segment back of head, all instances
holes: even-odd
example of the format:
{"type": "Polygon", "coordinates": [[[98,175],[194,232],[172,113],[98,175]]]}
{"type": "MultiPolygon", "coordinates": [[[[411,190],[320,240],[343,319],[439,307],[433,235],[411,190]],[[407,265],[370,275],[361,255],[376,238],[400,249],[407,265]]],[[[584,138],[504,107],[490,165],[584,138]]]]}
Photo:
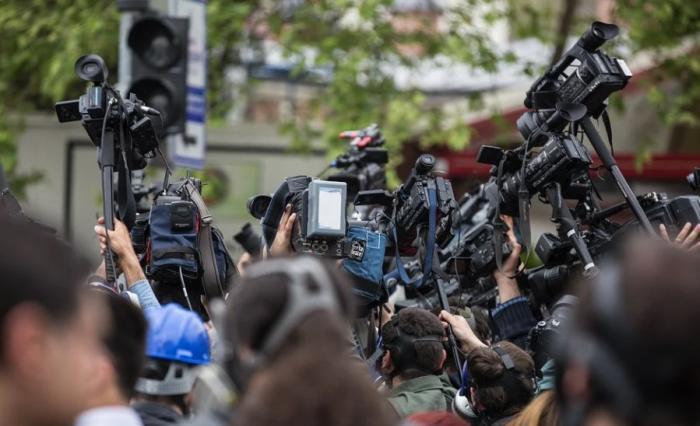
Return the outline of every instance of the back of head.
{"type": "Polygon", "coordinates": [[[439,319],[429,311],[418,308],[404,308],[382,327],[382,340],[384,347],[390,351],[393,366],[395,370],[394,375],[398,375],[406,379],[431,374],[441,374],[445,355],[443,342],[445,338],[445,332],[439,319]]]}
{"type": "Polygon", "coordinates": [[[633,424],[696,424],[700,419],[700,411],[695,396],[700,393],[700,368],[696,360],[700,354],[700,330],[692,325],[700,323],[698,272],[699,256],[660,242],[635,240],[629,243],[615,262],[604,266],[599,276],[582,288],[581,302],[576,325],[567,343],[563,360],[564,381],[561,387],[564,398],[569,404],[586,405],[590,408],[602,408],[619,418],[633,424]],[[566,377],[572,374],[572,365],[576,371],[584,371],[586,395],[572,390],[566,377]]]}
{"type": "Polygon", "coordinates": [[[502,340],[491,347],[483,347],[475,349],[469,353],[467,363],[472,386],[476,391],[478,402],[485,407],[486,414],[493,418],[499,418],[517,413],[523,407],[528,404],[534,393],[535,383],[534,361],[527,353],[512,343],[502,340]],[[506,364],[512,361],[512,366],[509,370],[506,364]],[[503,360],[506,356],[510,359],[503,360]]]}
{"type": "Polygon", "coordinates": [[[140,308],[127,299],[109,291],[101,290],[96,290],[105,300],[110,320],[109,330],[103,338],[104,345],[109,355],[116,374],[117,385],[124,399],[128,401],[133,395],[136,382],[144,362],[144,353],[146,334],[146,321],[140,308]]]}
{"type": "MultiPolygon", "coordinates": [[[[89,264],[65,244],[36,226],[25,221],[13,219],[0,215],[0,276],[2,280],[0,287],[0,321],[4,322],[8,314],[17,306],[27,303],[39,307],[52,323],[58,325],[77,314],[79,302],[79,290],[89,274],[89,264]]],[[[0,354],[2,354],[5,339],[3,335],[0,339],[0,354]]]]}
{"type": "Polygon", "coordinates": [[[239,352],[228,364],[229,371],[245,392],[238,410],[236,423],[255,426],[264,424],[349,426],[357,424],[386,425],[393,419],[391,410],[374,389],[365,366],[351,356],[349,320],[353,316],[352,297],[349,286],[335,268],[316,258],[302,257],[261,262],[249,270],[229,298],[228,315],[224,332],[228,345],[235,345],[239,352]],[[300,286],[315,304],[304,307],[294,286],[300,286]],[[333,294],[333,302],[323,300],[328,291],[333,294]]]}

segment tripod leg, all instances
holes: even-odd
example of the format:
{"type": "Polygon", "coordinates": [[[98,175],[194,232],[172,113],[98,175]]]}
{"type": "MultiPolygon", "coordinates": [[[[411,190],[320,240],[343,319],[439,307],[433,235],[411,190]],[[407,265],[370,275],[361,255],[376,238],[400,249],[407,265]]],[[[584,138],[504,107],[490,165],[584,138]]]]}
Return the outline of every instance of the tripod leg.
{"type": "Polygon", "coordinates": [[[612,175],[617,185],[634,214],[637,218],[642,226],[649,235],[656,235],[655,231],[633,192],[612,155],[591,121],[590,117],[586,117],[579,121],[585,133],[591,142],[591,144],[606,168],[612,175]]]}

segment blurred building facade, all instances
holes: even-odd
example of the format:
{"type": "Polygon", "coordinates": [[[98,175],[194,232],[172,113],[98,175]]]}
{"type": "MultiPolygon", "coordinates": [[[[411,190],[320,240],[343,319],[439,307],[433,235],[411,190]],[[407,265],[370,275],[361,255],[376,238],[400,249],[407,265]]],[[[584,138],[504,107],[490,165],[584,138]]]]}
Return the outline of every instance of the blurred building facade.
{"type": "MultiPolygon", "coordinates": [[[[309,116],[309,102],[323,90],[324,81],[332,78],[332,69],[309,70],[314,79],[301,79],[293,74],[294,64],[287,62],[275,40],[263,40],[263,55],[250,53],[257,58],[246,65],[229,69],[227,75],[234,87],[235,108],[230,112],[225,124],[209,128],[207,168],[223,185],[220,195],[212,204],[216,220],[228,238],[247,221],[254,221],[245,212],[245,200],[253,194],[273,191],[286,176],[318,173],[328,164],[320,145],[303,155],[289,153],[290,138],[279,135],[278,126],[287,116],[309,116]]],[[[430,103],[458,109],[467,104],[466,95],[481,94],[483,108],[464,114],[464,123],[474,129],[470,147],[457,153],[440,148],[435,149],[442,168],[453,181],[457,198],[488,177],[488,168],[474,162],[478,148],[485,144],[514,145],[522,142],[514,123],[525,110],[521,101],[534,78],[522,73],[523,65],[544,66],[549,60],[551,48],[535,40],[516,38],[506,20],[489,24],[489,35],[496,48],[516,52],[516,63],[503,65],[494,73],[473,70],[466,66],[437,67],[429,64],[417,70],[391,69],[398,87],[422,89],[430,103]]],[[[40,170],[45,173],[43,181],[28,188],[26,210],[82,246],[96,248],[92,227],[100,208],[99,176],[94,149],[79,124],[59,125],[53,116],[37,115],[28,118],[26,129],[19,142],[20,170],[40,170]]],[[[682,178],[695,166],[700,166],[699,130],[681,126],[670,128],[663,124],[645,96],[644,78],[655,65],[649,58],[639,57],[627,60],[635,76],[622,94],[625,110],[611,109],[615,154],[636,192],[666,191],[672,194],[689,191],[682,178]]],[[[450,3],[458,0],[396,0],[391,19],[397,29],[409,31],[419,25],[441,30],[450,3]]],[[[578,1],[577,16],[609,20],[613,0],[578,1]]],[[[533,211],[535,234],[550,229],[547,208],[536,204],[533,211]]],[[[421,152],[416,141],[407,141],[400,175],[404,175],[421,152]]],[[[600,189],[607,204],[620,200],[612,184],[601,172],[600,189]]],[[[667,93],[682,90],[672,80],[662,84],[667,93]]],[[[479,26],[479,17],[488,11],[474,7],[474,23],[479,26]]],[[[488,7],[504,7],[507,0],[488,1],[488,7]]],[[[145,180],[160,180],[159,172],[149,171],[145,180]]],[[[415,46],[403,46],[406,52],[421,54],[415,46]]],[[[292,10],[296,1],[287,1],[292,10]]],[[[527,0],[536,5],[541,0],[527,0]]]]}

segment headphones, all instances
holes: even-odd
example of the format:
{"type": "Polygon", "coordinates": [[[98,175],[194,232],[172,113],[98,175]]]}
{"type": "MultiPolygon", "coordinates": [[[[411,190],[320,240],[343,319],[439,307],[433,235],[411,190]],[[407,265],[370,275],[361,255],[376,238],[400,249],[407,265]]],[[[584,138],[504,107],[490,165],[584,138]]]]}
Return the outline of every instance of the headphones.
{"type": "Polygon", "coordinates": [[[246,279],[259,279],[267,275],[284,274],[289,278],[286,304],[280,316],[276,319],[264,338],[260,349],[243,358],[238,351],[238,345],[229,343],[226,349],[230,358],[237,364],[234,380],[240,389],[244,388],[250,375],[261,367],[278,351],[292,331],[313,312],[322,311],[337,313],[346,319],[350,316],[349,307],[340,300],[333,284],[334,281],[319,259],[309,256],[299,256],[293,259],[274,259],[252,265],[246,272],[246,279]]]}
{"type": "Polygon", "coordinates": [[[517,371],[514,363],[510,355],[501,346],[493,346],[489,348],[494,351],[499,357],[505,369],[502,375],[494,379],[479,382],[469,378],[468,365],[466,359],[462,371],[462,385],[457,391],[453,400],[453,411],[466,420],[478,418],[480,414],[489,414],[479,412],[475,405],[476,401],[471,401],[469,390],[471,386],[478,392],[482,389],[497,387],[502,387],[508,398],[510,403],[521,403],[526,404],[532,397],[535,392],[537,387],[534,375],[526,378],[531,387],[524,390],[522,381],[520,379],[526,376],[517,371]]]}
{"type": "MultiPolygon", "coordinates": [[[[401,331],[399,323],[399,315],[395,314],[388,323],[395,331],[396,335],[391,340],[387,340],[385,334],[381,335],[382,341],[382,347],[390,352],[391,360],[396,372],[404,372],[412,370],[425,372],[431,374],[439,374],[441,367],[434,370],[425,370],[417,366],[417,360],[416,343],[421,342],[428,342],[439,343],[443,350],[447,342],[447,337],[444,335],[435,335],[415,336],[407,334],[401,331]]],[[[382,360],[383,356],[378,359],[378,364],[382,360]]]]}

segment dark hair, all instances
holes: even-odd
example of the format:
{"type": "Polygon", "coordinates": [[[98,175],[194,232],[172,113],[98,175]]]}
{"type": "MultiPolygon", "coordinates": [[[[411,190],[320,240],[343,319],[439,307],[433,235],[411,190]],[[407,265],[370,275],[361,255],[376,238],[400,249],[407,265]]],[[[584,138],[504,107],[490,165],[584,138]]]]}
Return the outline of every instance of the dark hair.
{"type": "MultiPolygon", "coordinates": [[[[236,414],[235,424],[250,426],[274,424],[319,426],[386,425],[393,422],[394,414],[387,402],[381,398],[372,384],[364,364],[354,359],[349,341],[349,320],[353,315],[350,287],[333,265],[325,265],[337,295],[342,312],[317,311],[310,314],[291,331],[278,351],[267,358],[264,367],[256,373],[256,378],[246,390],[236,414]]],[[[254,350],[260,350],[267,336],[285,308],[288,297],[288,277],[280,272],[241,280],[230,297],[224,334],[228,344],[244,345],[254,350]]]]}
{"type": "MultiPolygon", "coordinates": [[[[634,424],[698,424],[700,413],[695,396],[700,393],[700,367],[697,360],[700,353],[700,332],[695,325],[700,323],[698,267],[700,259],[697,253],[691,253],[658,241],[636,239],[627,242],[614,264],[603,267],[596,283],[587,283],[582,288],[577,320],[576,335],[589,336],[597,350],[592,356],[594,360],[604,353],[606,362],[591,362],[585,366],[590,376],[587,398],[590,405],[604,408],[634,424]],[[629,395],[621,395],[618,387],[610,385],[610,367],[626,379],[616,381],[620,386],[627,381],[640,406],[636,408],[616,406],[623,400],[629,401],[629,395]],[[611,293],[617,285],[616,297],[601,296],[603,288],[611,293]],[[618,322],[612,325],[606,315],[614,315],[618,322]],[[635,419],[625,418],[631,413],[623,411],[631,411],[633,415],[644,414],[635,419]],[[608,306],[603,308],[603,298],[608,306]]],[[[574,355],[579,347],[571,345],[569,352],[574,355]]]]}
{"type": "Polygon", "coordinates": [[[147,323],[141,309],[125,298],[112,292],[99,289],[95,290],[104,296],[108,309],[111,323],[108,333],[103,337],[103,343],[109,354],[116,373],[119,389],[123,396],[128,399],[134,395],[134,388],[145,359],[145,343],[147,327],[147,323]]]}
{"type": "Polygon", "coordinates": [[[467,362],[470,377],[473,383],[477,384],[476,390],[479,401],[483,404],[488,415],[493,418],[499,418],[516,413],[526,405],[534,393],[534,385],[533,381],[535,376],[534,363],[530,355],[512,343],[502,340],[491,347],[483,347],[472,350],[469,354],[467,362]],[[517,378],[516,382],[518,395],[510,395],[503,386],[478,387],[478,383],[486,383],[498,380],[506,373],[506,368],[500,356],[492,347],[501,348],[512,360],[517,378]],[[523,398],[525,394],[529,398],[523,398]]]}
{"type": "MultiPolygon", "coordinates": [[[[441,322],[435,315],[426,310],[418,308],[404,308],[397,315],[398,321],[389,321],[382,328],[382,338],[384,342],[394,342],[398,337],[396,326],[402,334],[417,338],[429,336],[444,336],[444,330],[441,322]]],[[[436,372],[442,369],[441,361],[443,357],[444,344],[434,341],[419,341],[414,343],[415,357],[405,358],[414,360],[415,365],[408,365],[394,366],[400,369],[396,374],[405,378],[424,375],[428,372],[436,372]]]]}
{"type": "MultiPolygon", "coordinates": [[[[0,276],[2,280],[0,287],[0,331],[7,315],[16,307],[24,303],[34,304],[41,308],[53,324],[61,324],[74,317],[78,311],[79,301],[79,291],[89,274],[89,264],[69,247],[52,235],[42,230],[36,225],[0,215],[0,276]]],[[[0,336],[0,355],[3,351],[4,336],[0,336]]]]}

